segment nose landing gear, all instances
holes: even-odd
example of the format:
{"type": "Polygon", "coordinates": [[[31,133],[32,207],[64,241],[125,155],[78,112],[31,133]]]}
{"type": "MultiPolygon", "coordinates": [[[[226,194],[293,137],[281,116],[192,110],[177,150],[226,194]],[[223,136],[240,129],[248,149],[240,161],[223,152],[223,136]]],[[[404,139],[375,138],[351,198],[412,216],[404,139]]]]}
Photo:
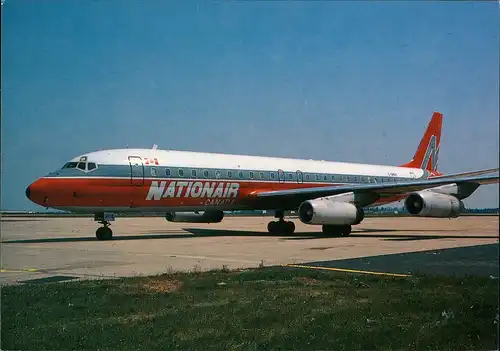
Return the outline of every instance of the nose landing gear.
{"type": "Polygon", "coordinates": [[[111,240],[113,235],[112,230],[108,227],[110,226],[110,222],[115,220],[114,215],[115,214],[105,213],[97,213],[99,214],[95,214],[94,220],[103,225],[103,226],[97,229],[96,232],[96,238],[99,240],[111,240]]]}

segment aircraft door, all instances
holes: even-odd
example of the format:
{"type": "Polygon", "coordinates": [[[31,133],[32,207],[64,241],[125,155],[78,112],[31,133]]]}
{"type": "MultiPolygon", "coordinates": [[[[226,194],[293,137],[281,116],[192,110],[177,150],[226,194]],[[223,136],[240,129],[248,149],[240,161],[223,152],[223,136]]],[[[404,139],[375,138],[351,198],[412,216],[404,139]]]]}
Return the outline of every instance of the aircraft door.
{"type": "Polygon", "coordinates": [[[142,186],[144,182],[144,166],[141,157],[135,156],[129,156],[128,159],[129,159],[130,167],[131,181],[131,185],[136,186],[142,186]]]}
{"type": "Polygon", "coordinates": [[[281,169],[279,169],[278,172],[278,177],[279,183],[284,183],[285,181],[285,174],[283,170],[281,169]]]}
{"type": "Polygon", "coordinates": [[[297,183],[301,184],[302,182],[303,184],[303,173],[299,170],[296,171],[297,177],[297,183]]]}

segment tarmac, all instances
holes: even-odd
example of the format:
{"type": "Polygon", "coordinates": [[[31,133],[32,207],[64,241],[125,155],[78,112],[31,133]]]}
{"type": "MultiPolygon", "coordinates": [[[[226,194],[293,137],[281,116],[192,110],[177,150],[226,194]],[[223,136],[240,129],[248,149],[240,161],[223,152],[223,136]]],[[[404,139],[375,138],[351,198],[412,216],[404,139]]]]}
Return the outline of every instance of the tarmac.
{"type": "Polygon", "coordinates": [[[498,216],[466,216],[453,219],[439,219],[410,217],[378,218],[367,218],[359,225],[353,227],[350,237],[334,238],[321,237],[321,227],[302,224],[298,219],[292,219],[296,225],[296,233],[292,235],[271,235],[267,233],[267,223],[273,217],[225,217],[222,223],[210,224],[186,223],[171,223],[162,218],[118,218],[112,225],[114,236],[112,241],[96,241],[95,231],[99,225],[90,218],[8,217],[1,217],[1,257],[0,284],[39,283],[87,278],[104,278],[154,275],[168,272],[219,269],[240,269],[264,266],[293,266],[305,269],[322,269],[339,271],[348,274],[364,274],[405,276],[419,274],[478,275],[497,279],[499,275],[498,246],[498,216]]]}

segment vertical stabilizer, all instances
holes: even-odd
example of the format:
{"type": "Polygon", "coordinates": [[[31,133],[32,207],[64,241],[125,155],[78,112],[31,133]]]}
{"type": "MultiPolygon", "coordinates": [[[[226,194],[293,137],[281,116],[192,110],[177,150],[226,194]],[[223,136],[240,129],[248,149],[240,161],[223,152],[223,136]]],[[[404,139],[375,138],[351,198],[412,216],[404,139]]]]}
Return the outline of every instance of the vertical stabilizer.
{"type": "Polygon", "coordinates": [[[430,122],[411,161],[401,166],[402,167],[420,168],[429,171],[437,172],[438,162],[438,158],[441,135],[442,123],[443,114],[435,111],[430,122]]]}

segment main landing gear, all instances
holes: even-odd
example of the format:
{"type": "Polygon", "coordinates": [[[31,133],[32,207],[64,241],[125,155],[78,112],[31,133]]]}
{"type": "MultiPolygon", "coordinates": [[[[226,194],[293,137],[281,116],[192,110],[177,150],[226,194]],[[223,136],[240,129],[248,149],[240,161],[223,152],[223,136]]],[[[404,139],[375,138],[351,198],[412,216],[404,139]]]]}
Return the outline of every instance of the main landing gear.
{"type": "Polygon", "coordinates": [[[323,225],[322,227],[322,231],[325,236],[334,237],[345,237],[350,235],[352,229],[352,225],[323,225]]]}
{"type": "Polygon", "coordinates": [[[268,232],[271,234],[282,234],[289,235],[294,233],[295,229],[295,224],[291,221],[285,221],[284,219],[284,215],[283,211],[276,211],[275,217],[280,219],[277,221],[270,221],[268,224],[268,232]]]}
{"type": "Polygon", "coordinates": [[[98,222],[103,225],[103,226],[97,229],[96,232],[96,236],[98,240],[111,240],[113,235],[112,230],[108,227],[110,226],[110,222],[115,220],[113,219],[115,219],[113,214],[105,213],[100,213],[95,215],[94,220],[98,222]]]}

